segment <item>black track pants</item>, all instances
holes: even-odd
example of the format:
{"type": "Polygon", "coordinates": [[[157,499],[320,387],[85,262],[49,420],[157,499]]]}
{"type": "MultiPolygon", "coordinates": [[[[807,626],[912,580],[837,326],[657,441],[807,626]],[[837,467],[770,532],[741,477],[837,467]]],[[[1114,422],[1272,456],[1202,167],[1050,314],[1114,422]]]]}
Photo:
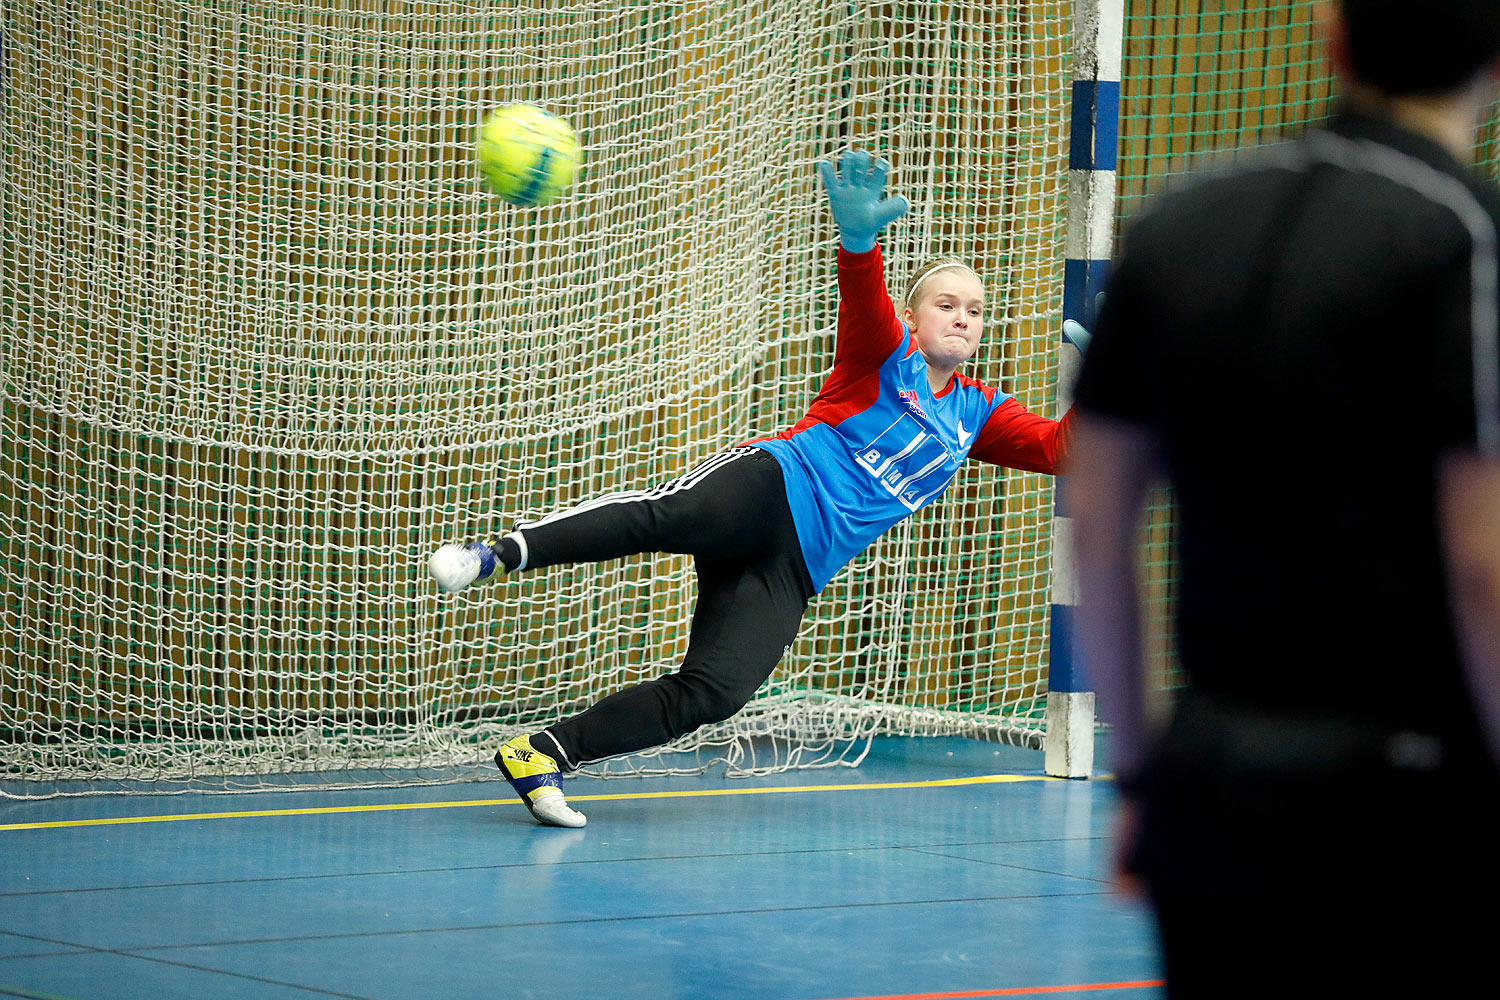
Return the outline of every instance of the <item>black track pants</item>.
{"type": "Polygon", "coordinates": [[[781,468],[773,455],[752,447],[739,447],[712,458],[680,478],[652,489],[606,495],[516,527],[524,545],[523,571],[558,564],[604,561],[642,552],[693,554],[699,589],[686,653],[678,671],[608,696],[584,712],[546,728],[562,750],[568,768],[665,744],[706,724],[727,719],[742,708],[771,673],[796,635],[813,591],[786,498],[781,468]]]}

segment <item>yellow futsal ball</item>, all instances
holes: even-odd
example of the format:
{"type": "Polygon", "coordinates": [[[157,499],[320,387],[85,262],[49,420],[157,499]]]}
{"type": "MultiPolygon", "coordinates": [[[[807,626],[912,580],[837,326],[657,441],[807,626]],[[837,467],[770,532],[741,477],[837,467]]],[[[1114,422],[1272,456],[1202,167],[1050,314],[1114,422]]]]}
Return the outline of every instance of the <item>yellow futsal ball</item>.
{"type": "Polygon", "coordinates": [[[578,162],[578,148],[575,133],[567,122],[532,105],[516,103],[501,107],[491,113],[480,126],[476,150],[477,161],[485,186],[507,202],[524,207],[541,206],[553,201],[572,184],[578,162]]]}

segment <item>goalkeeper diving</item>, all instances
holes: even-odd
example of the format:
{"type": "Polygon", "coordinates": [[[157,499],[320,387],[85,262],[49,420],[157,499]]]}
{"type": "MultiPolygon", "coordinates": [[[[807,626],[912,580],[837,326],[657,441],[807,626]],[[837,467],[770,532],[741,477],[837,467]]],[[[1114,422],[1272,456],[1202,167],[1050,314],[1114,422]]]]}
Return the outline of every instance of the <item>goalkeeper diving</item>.
{"type": "Polygon", "coordinates": [[[431,574],[445,591],[549,566],[607,561],[643,552],[692,555],[698,586],[688,647],[677,670],[603,698],[586,710],[503,743],[494,760],[535,818],[542,824],[579,828],[587,820],[565,800],[560,776],[584,765],[659,746],[738,712],[768,678],[796,637],[808,604],[846,563],[888,529],[939,498],[965,460],[1048,474],[1055,473],[1066,454],[1072,413],[1056,421],[1031,412],[1016,399],[959,371],[981,345],[986,316],[985,286],[972,266],[953,258],[934,259],[914,272],[899,315],[887,291],[878,233],[908,210],[906,198],[885,193],[890,165],[866,152],[852,150],[818,167],[838,233],[838,325],[832,369],[802,420],[770,437],[750,440],[715,456],[678,478],[649,488],[603,495],[564,510],[520,521],[496,539],[444,545],[430,559],[431,574]]]}

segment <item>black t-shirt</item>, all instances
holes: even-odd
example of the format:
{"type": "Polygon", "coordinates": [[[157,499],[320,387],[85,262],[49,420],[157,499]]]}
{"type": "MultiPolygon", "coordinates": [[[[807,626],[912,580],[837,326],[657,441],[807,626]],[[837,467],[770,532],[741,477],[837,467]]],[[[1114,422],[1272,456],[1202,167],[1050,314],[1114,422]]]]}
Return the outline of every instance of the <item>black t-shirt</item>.
{"type": "Polygon", "coordinates": [[[1489,441],[1500,421],[1500,378],[1484,359],[1496,349],[1496,234],[1500,200],[1437,144],[1378,120],[1347,115],[1294,141],[1245,155],[1234,167],[1204,175],[1158,199],[1128,233],[1075,393],[1079,410],[1141,424],[1160,443],[1179,509],[1180,598],[1178,632],[1184,666],[1197,687],[1284,705],[1341,705],[1358,713],[1433,728],[1463,695],[1447,602],[1436,518],[1437,458],[1447,449],[1489,441]]]}

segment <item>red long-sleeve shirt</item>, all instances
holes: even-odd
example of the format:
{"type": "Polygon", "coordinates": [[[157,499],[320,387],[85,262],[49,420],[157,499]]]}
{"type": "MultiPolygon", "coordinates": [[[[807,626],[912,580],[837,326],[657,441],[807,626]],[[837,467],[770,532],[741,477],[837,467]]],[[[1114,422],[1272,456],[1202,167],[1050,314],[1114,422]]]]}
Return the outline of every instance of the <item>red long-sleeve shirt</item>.
{"type": "Polygon", "coordinates": [[[862,255],[839,250],[840,309],[834,366],[803,419],[773,437],[749,443],[771,452],[782,465],[791,508],[810,575],[818,590],[854,555],[890,527],[940,496],[966,458],[1029,471],[1055,473],[1065,455],[1071,419],[1057,421],[1032,413],[1013,398],[976,380],[957,373],[941,391],[933,392],[927,380],[927,365],[907,327],[897,318],[884,279],[879,247],[862,255]]]}

